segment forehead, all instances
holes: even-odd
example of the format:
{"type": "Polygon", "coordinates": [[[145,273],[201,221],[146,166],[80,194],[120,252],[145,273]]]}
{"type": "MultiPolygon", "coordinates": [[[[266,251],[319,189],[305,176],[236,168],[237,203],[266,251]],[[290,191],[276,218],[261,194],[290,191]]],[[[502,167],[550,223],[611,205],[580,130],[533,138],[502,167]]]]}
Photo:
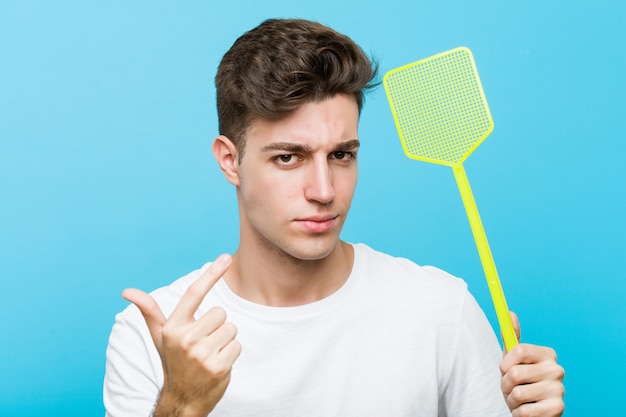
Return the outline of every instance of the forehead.
{"type": "Polygon", "coordinates": [[[313,101],[305,103],[285,117],[275,120],[270,120],[261,118],[253,120],[250,124],[246,134],[246,147],[262,147],[272,142],[278,141],[283,142],[306,143],[312,146],[341,142],[347,140],[358,139],[358,128],[359,112],[357,103],[353,97],[344,95],[338,95],[322,101],[313,101]]]}

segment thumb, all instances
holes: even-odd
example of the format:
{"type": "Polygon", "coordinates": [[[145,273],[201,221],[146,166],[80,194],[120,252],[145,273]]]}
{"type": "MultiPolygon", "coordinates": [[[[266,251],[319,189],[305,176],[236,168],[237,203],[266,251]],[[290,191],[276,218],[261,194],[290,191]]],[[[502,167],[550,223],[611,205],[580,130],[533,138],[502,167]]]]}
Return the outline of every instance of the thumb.
{"type": "Polygon", "coordinates": [[[123,291],[122,296],[123,298],[132,303],[139,309],[149,329],[152,338],[155,345],[160,352],[161,349],[162,329],[166,321],[165,317],[155,300],[148,294],[140,290],[132,288],[129,288],[123,291]]]}
{"type": "MultiPolygon", "coordinates": [[[[522,329],[521,331],[519,323],[519,319],[517,316],[513,311],[508,311],[511,316],[511,320],[513,323],[513,329],[515,332],[515,338],[516,336],[518,341],[520,340],[520,336],[522,333],[522,329]]],[[[506,343],[504,343],[504,354],[506,355],[509,351],[506,347],[506,343]]],[[[502,333],[503,332],[500,332],[500,336],[504,342],[504,337],[502,333]]]]}
{"type": "MultiPolygon", "coordinates": [[[[518,342],[520,341],[520,338],[521,332],[519,320],[517,314],[512,311],[509,311],[514,331],[518,342]]],[[[509,350],[506,345],[506,341],[504,340],[504,336],[501,330],[500,334],[503,341],[504,348],[504,352],[505,356],[507,354],[509,350]]]]}
{"type": "Polygon", "coordinates": [[[519,341],[521,337],[521,329],[519,319],[516,313],[510,310],[510,314],[517,339],[519,341]]]}

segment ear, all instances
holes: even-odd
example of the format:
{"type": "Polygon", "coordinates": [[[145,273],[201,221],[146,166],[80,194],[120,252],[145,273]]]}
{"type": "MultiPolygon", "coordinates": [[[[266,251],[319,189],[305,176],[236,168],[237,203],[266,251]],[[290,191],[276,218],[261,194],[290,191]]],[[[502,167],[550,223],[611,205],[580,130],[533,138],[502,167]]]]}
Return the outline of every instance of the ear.
{"type": "Polygon", "coordinates": [[[236,186],[240,186],[239,175],[238,155],[236,147],[228,137],[220,135],[213,142],[212,150],[215,158],[226,179],[232,184],[236,186]]]}

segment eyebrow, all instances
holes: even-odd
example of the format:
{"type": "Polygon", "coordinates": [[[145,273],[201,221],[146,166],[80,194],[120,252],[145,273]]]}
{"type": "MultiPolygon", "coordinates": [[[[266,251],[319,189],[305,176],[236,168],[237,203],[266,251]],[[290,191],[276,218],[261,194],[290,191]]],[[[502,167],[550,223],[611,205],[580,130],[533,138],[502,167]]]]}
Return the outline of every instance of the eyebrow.
{"type": "MultiPolygon", "coordinates": [[[[272,143],[262,148],[262,151],[266,152],[273,151],[302,152],[309,152],[312,150],[310,146],[295,143],[285,142],[275,142],[277,143],[272,143]]],[[[357,139],[353,139],[336,144],[333,151],[343,151],[352,150],[360,147],[360,141],[357,139]]]]}

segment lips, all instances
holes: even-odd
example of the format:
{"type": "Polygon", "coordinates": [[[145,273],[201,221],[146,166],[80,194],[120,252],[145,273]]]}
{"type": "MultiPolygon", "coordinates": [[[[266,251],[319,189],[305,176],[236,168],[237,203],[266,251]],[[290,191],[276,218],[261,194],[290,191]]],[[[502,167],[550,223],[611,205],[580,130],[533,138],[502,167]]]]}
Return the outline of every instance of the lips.
{"type": "Polygon", "coordinates": [[[324,233],[329,231],[336,223],[337,218],[338,220],[338,215],[329,215],[325,216],[314,216],[306,218],[297,219],[296,221],[303,227],[308,231],[312,233],[324,233]]]}

